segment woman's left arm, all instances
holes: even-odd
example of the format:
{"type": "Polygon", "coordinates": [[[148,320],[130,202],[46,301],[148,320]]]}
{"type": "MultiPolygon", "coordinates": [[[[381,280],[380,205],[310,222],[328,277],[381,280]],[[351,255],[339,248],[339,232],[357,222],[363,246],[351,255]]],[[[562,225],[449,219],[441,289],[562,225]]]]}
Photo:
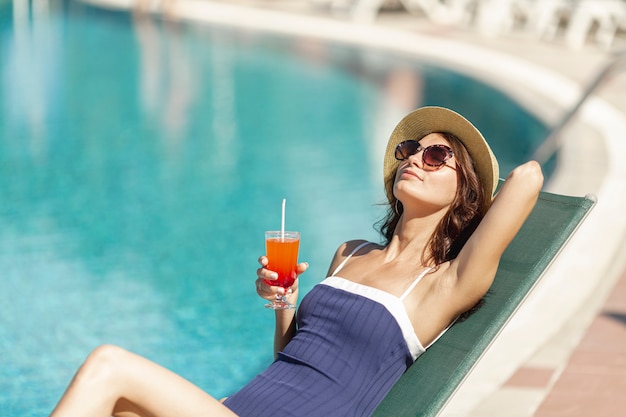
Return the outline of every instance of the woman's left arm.
{"type": "Polygon", "coordinates": [[[475,231],[469,239],[455,260],[451,261],[451,272],[456,274],[455,292],[462,297],[460,301],[469,303],[468,309],[485,294],[493,282],[501,256],[506,248],[513,239],[534,207],[543,183],[543,176],[540,165],[533,160],[517,167],[509,174],[487,213],[475,231]]]}

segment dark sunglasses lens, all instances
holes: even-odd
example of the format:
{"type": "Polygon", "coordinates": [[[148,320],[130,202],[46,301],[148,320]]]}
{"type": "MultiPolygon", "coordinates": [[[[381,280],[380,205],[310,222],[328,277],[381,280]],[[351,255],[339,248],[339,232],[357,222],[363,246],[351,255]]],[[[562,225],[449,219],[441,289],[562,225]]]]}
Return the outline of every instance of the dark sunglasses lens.
{"type": "Polygon", "coordinates": [[[425,148],[423,155],[423,160],[427,165],[434,166],[440,166],[444,164],[450,158],[450,153],[448,149],[442,146],[435,145],[425,148]]]}
{"type": "Polygon", "coordinates": [[[400,161],[408,159],[412,155],[416,154],[420,149],[420,145],[417,141],[411,140],[407,140],[398,144],[395,151],[395,158],[400,161]]]}

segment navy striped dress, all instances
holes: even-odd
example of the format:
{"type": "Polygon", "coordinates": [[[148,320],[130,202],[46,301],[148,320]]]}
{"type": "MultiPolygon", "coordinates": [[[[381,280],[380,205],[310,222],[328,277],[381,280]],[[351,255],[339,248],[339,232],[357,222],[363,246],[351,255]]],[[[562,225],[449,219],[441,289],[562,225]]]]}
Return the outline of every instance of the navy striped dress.
{"type": "Polygon", "coordinates": [[[249,384],[226,400],[224,404],[240,417],[333,416],[369,416],[404,372],[424,350],[414,331],[402,301],[428,271],[424,271],[413,283],[401,297],[335,276],[348,259],[332,275],[313,288],[302,300],[297,317],[298,332],[268,369],[252,380],[249,384]]]}

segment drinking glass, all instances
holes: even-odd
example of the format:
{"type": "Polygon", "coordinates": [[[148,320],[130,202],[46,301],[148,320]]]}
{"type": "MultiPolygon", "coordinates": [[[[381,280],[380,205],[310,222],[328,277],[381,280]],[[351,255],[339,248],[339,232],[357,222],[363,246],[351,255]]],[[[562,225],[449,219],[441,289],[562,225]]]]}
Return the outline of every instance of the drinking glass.
{"type": "Polygon", "coordinates": [[[264,280],[268,285],[275,286],[279,286],[285,288],[285,295],[276,294],[275,299],[270,303],[264,306],[272,309],[292,309],[296,306],[288,302],[286,296],[290,293],[290,289],[297,277],[296,269],[298,260],[298,254],[300,238],[300,232],[290,231],[265,231],[266,253],[268,260],[267,269],[277,273],[279,277],[275,280],[264,280]]]}

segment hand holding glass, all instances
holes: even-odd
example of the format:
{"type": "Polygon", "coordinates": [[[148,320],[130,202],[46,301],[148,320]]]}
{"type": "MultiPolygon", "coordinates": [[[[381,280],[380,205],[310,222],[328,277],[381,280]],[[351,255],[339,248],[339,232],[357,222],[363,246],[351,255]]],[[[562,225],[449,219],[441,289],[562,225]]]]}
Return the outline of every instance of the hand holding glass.
{"type": "Polygon", "coordinates": [[[271,303],[264,306],[273,309],[291,309],[296,307],[287,301],[287,296],[289,293],[289,289],[294,283],[297,277],[297,272],[298,254],[300,238],[300,233],[292,231],[265,231],[266,253],[268,260],[267,269],[278,274],[277,280],[264,280],[269,286],[279,286],[285,289],[285,295],[276,294],[276,298],[271,303]]]}

